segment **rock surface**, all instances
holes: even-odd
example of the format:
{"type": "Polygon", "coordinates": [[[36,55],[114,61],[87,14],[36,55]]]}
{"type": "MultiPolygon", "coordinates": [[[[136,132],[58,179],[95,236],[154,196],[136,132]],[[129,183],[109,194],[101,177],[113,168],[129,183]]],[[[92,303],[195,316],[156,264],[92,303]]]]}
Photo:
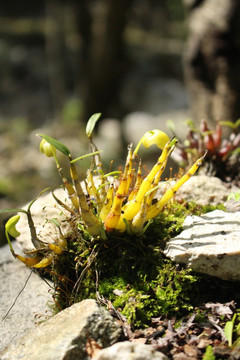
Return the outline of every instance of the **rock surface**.
{"type": "Polygon", "coordinates": [[[188,216],[183,224],[184,229],[179,235],[169,241],[166,246],[165,255],[169,257],[174,261],[178,263],[183,263],[192,268],[194,271],[218,277],[224,280],[236,281],[240,281],[240,212],[230,213],[218,210],[216,210],[200,217],[196,216],[188,216]]]}
{"type": "Polygon", "coordinates": [[[101,349],[109,346],[118,341],[122,333],[121,329],[106,310],[98,306],[94,300],[85,300],[80,303],[75,304],[59,313],[47,321],[41,324],[34,330],[27,334],[18,341],[13,343],[1,353],[1,360],[27,360],[31,359],[38,360],[62,360],[75,360],[79,359],[83,360],[91,359],[88,355],[87,341],[95,341],[101,349]]]}
{"type": "MultiPolygon", "coordinates": [[[[66,220],[66,216],[69,217],[69,212],[63,209],[55,200],[51,192],[47,192],[37,199],[37,201],[32,205],[31,210],[32,217],[35,225],[37,234],[42,241],[49,242],[53,242],[55,236],[59,234],[57,229],[55,225],[48,221],[49,219],[56,218],[61,222],[63,230],[68,228],[68,223],[66,220]]],[[[17,225],[17,228],[21,235],[16,239],[23,249],[22,251],[35,249],[31,241],[31,237],[26,215],[22,213],[20,215],[20,219],[17,225]]],[[[63,189],[59,188],[54,191],[55,196],[63,202],[69,205],[70,203],[67,194],[63,189]]],[[[28,204],[22,208],[27,210],[28,204]]]]}
{"type": "Polygon", "coordinates": [[[123,341],[125,342],[120,342],[100,351],[96,357],[94,357],[94,360],[131,360],[166,360],[169,358],[162,353],[155,351],[150,345],[131,343],[133,342],[123,341]]]}
{"type": "MultiPolygon", "coordinates": [[[[24,286],[31,271],[22,263],[13,258],[8,245],[7,245],[0,248],[0,305],[0,318],[2,319],[7,313],[12,305],[15,304],[8,315],[0,324],[0,351],[6,346],[11,343],[15,343],[17,338],[24,335],[26,332],[35,327],[37,322],[42,321],[51,315],[51,311],[47,304],[52,301],[52,297],[49,291],[50,289],[48,285],[42,280],[38,274],[32,273],[24,289],[24,286]],[[16,297],[20,294],[18,298],[16,297]]],[[[14,248],[18,253],[19,251],[14,241],[13,243],[14,248]]]]}

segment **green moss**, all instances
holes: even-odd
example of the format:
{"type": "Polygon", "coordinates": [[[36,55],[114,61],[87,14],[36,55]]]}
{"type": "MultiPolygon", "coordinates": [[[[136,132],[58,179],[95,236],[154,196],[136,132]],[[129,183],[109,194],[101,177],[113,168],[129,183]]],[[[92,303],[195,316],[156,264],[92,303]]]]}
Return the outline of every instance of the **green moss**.
{"type": "MultiPolygon", "coordinates": [[[[157,276],[153,277],[145,275],[139,274],[137,278],[133,278],[131,284],[128,283],[127,286],[114,287],[115,289],[122,290],[122,294],[117,296],[110,295],[113,302],[113,306],[117,309],[120,309],[121,313],[128,319],[132,326],[138,327],[149,326],[152,317],[157,317],[161,315],[175,315],[179,312],[183,314],[193,309],[192,305],[189,301],[189,294],[192,290],[192,285],[197,279],[191,275],[191,271],[183,269],[177,271],[176,267],[170,261],[164,260],[160,266],[156,266],[157,276]]],[[[106,297],[109,293],[104,294],[104,290],[102,292],[106,297]]],[[[99,289],[103,290],[105,286],[104,286],[99,289]]]]}
{"type": "Polygon", "coordinates": [[[200,206],[193,203],[184,203],[172,202],[165,209],[152,223],[144,234],[138,237],[128,234],[110,233],[106,242],[99,238],[92,241],[88,234],[80,229],[75,229],[68,235],[68,249],[60,256],[56,256],[52,269],[55,283],[55,297],[58,308],[62,309],[78,301],[88,298],[96,298],[96,293],[106,300],[111,302],[115,308],[119,309],[133,327],[140,327],[149,326],[152,317],[157,317],[163,315],[181,317],[191,311],[200,299],[201,290],[203,286],[202,278],[191,271],[173,263],[163,255],[162,250],[166,241],[180,232],[185,218],[189,213],[198,215],[214,210],[220,206],[200,206]]]}

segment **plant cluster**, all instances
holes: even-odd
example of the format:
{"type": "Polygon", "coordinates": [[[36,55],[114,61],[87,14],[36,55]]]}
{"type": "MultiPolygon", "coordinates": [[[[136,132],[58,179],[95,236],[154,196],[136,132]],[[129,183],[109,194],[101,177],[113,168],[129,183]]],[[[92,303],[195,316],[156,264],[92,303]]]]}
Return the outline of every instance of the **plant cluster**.
{"type": "Polygon", "coordinates": [[[186,141],[182,143],[178,143],[175,153],[175,158],[180,164],[180,166],[185,167],[187,166],[205,153],[206,149],[208,150],[205,160],[205,164],[204,168],[207,174],[219,177],[221,180],[228,181],[233,181],[240,182],[240,164],[239,160],[240,144],[240,132],[239,134],[240,119],[235,123],[228,121],[218,121],[214,130],[210,129],[206,121],[202,121],[199,129],[196,129],[192,121],[188,121],[189,130],[186,141]],[[232,131],[228,138],[223,138],[223,127],[229,127],[232,131]]]}
{"type": "MultiPolygon", "coordinates": [[[[20,215],[18,214],[9,219],[6,225],[6,235],[12,254],[28,266],[37,269],[43,269],[50,273],[55,283],[55,297],[57,306],[61,309],[87,297],[101,298],[105,297],[113,301],[116,307],[121,308],[131,323],[139,326],[147,323],[147,319],[153,315],[190,310],[192,306],[189,299],[190,289],[196,280],[190,270],[180,269],[164,258],[161,252],[161,244],[168,235],[179,227],[179,210],[169,203],[178,189],[194,174],[201,165],[206,154],[202,155],[182,177],[164,193],[161,199],[155,199],[161,177],[169,158],[177,143],[176,137],[171,139],[160,130],[149,131],[142,137],[134,151],[129,145],[125,168],[121,171],[116,171],[104,174],[100,153],[92,138],[92,131],[101,114],[94,114],[87,123],[86,132],[90,142],[91,153],[73,159],[70,151],[67,146],[49,136],[41,134],[40,151],[48,157],[53,157],[71,205],[61,201],[53,194],[56,201],[61,207],[70,225],[68,231],[64,233],[60,222],[56,219],[49,219],[58,229],[58,237],[51,243],[41,238],[37,234],[31,214],[32,205],[44,191],[30,203],[27,210],[19,209],[5,209],[0,212],[13,212],[26,213],[31,234],[31,239],[35,249],[22,256],[15,253],[10,240],[10,235],[16,237],[20,235],[16,228],[20,215]],[[157,162],[144,178],[142,172],[142,166],[138,154],[141,145],[148,147],[155,144],[162,150],[157,162]],[[87,171],[84,182],[80,181],[76,163],[86,157],[92,157],[91,165],[87,171]],[[65,176],[59,161],[58,151],[64,154],[69,161],[69,179],[65,176]],[[110,295],[117,286],[121,294],[114,300],[110,295]]],[[[182,208],[180,212],[184,216],[188,209],[182,208]]]]}

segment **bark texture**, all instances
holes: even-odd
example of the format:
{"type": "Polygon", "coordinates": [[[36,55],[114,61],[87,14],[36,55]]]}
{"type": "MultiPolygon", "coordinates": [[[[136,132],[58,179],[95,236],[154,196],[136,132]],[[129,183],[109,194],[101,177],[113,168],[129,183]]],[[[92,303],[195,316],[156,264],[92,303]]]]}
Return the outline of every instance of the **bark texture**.
{"type": "Polygon", "coordinates": [[[189,36],[184,57],[186,81],[189,90],[190,100],[190,105],[192,112],[193,119],[197,124],[204,118],[210,125],[214,125],[216,120],[227,120],[236,121],[240,116],[240,0],[184,0],[189,12],[188,25],[189,23],[189,36]]]}

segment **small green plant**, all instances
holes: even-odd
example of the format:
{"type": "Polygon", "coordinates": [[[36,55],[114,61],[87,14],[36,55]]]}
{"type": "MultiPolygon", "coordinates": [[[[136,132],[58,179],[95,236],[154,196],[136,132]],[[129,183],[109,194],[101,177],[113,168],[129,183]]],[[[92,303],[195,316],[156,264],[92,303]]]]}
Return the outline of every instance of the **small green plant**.
{"type": "Polygon", "coordinates": [[[232,193],[228,196],[228,200],[232,199],[236,201],[240,201],[240,190],[236,191],[238,192],[232,193]]]}
{"type": "Polygon", "coordinates": [[[208,345],[206,349],[205,353],[203,357],[203,360],[215,360],[216,358],[214,354],[213,349],[211,345],[208,345]]]}
{"type": "Polygon", "coordinates": [[[87,124],[86,133],[90,143],[91,153],[73,159],[68,147],[52,137],[41,134],[40,151],[48,157],[53,157],[71,205],[64,203],[53,194],[54,199],[62,208],[70,225],[68,230],[65,234],[58,219],[49,219],[58,229],[58,236],[51,244],[37,235],[30,210],[32,205],[38,197],[32,201],[27,210],[17,209],[5,209],[0,212],[18,211],[26,214],[31,232],[31,238],[35,249],[25,256],[17,255],[12,247],[9,235],[18,236],[19,234],[16,228],[20,215],[15,215],[6,223],[6,234],[12,254],[28,266],[50,272],[55,284],[55,300],[59,310],[87,297],[110,299],[117,308],[121,308],[131,323],[136,326],[147,324],[152,316],[157,316],[160,312],[166,314],[190,311],[192,307],[188,294],[193,292],[193,284],[196,280],[189,270],[179,270],[170,262],[164,258],[160,250],[163,242],[170,234],[174,234],[180,229],[179,214],[186,213],[186,209],[179,210],[169,203],[176,192],[201,166],[206,154],[202,155],[182,177],[164,193],[161,199],[154,198],[169,157],[177,144],[177,138],[170,138],[160,130],[148,131],[140,140],[134,152],[130,144],[124,169],[104,174],[100,153],[92,138],[94,127],[101,114],[94,114],[87,124]],[[155,143],[162,151],[157,162],[144,179],[142,172],[142,166],[138,154],[141,145],[148,147],[155,143]],[[76,164],[80,160],[87,157],[92,159],[84,184],[80,181],[76,164]],[[59,161],[58,152],[64,154],[69,162],[69,178],[66,177],[59,161]],[[118,297],[113,297],[113,291],[118,285],[123,293],[118,297]]]}
{"type": "Polygon", "coordinates": [[[237,314],[234,314],[231,320],[226,322],[224,329],[224,332],[229,346],[232,346],[232,341],[234,325],[237,314]]]}
{"type": "Polygon", "coordinates": [[[232,347],[233,346],[240,346],[240,314],[238,310],[233,316],[231,320],[227,321],[224,327],[224,332],[226,337],[227,343],[228,341],[228,346],[232,347]]]}

